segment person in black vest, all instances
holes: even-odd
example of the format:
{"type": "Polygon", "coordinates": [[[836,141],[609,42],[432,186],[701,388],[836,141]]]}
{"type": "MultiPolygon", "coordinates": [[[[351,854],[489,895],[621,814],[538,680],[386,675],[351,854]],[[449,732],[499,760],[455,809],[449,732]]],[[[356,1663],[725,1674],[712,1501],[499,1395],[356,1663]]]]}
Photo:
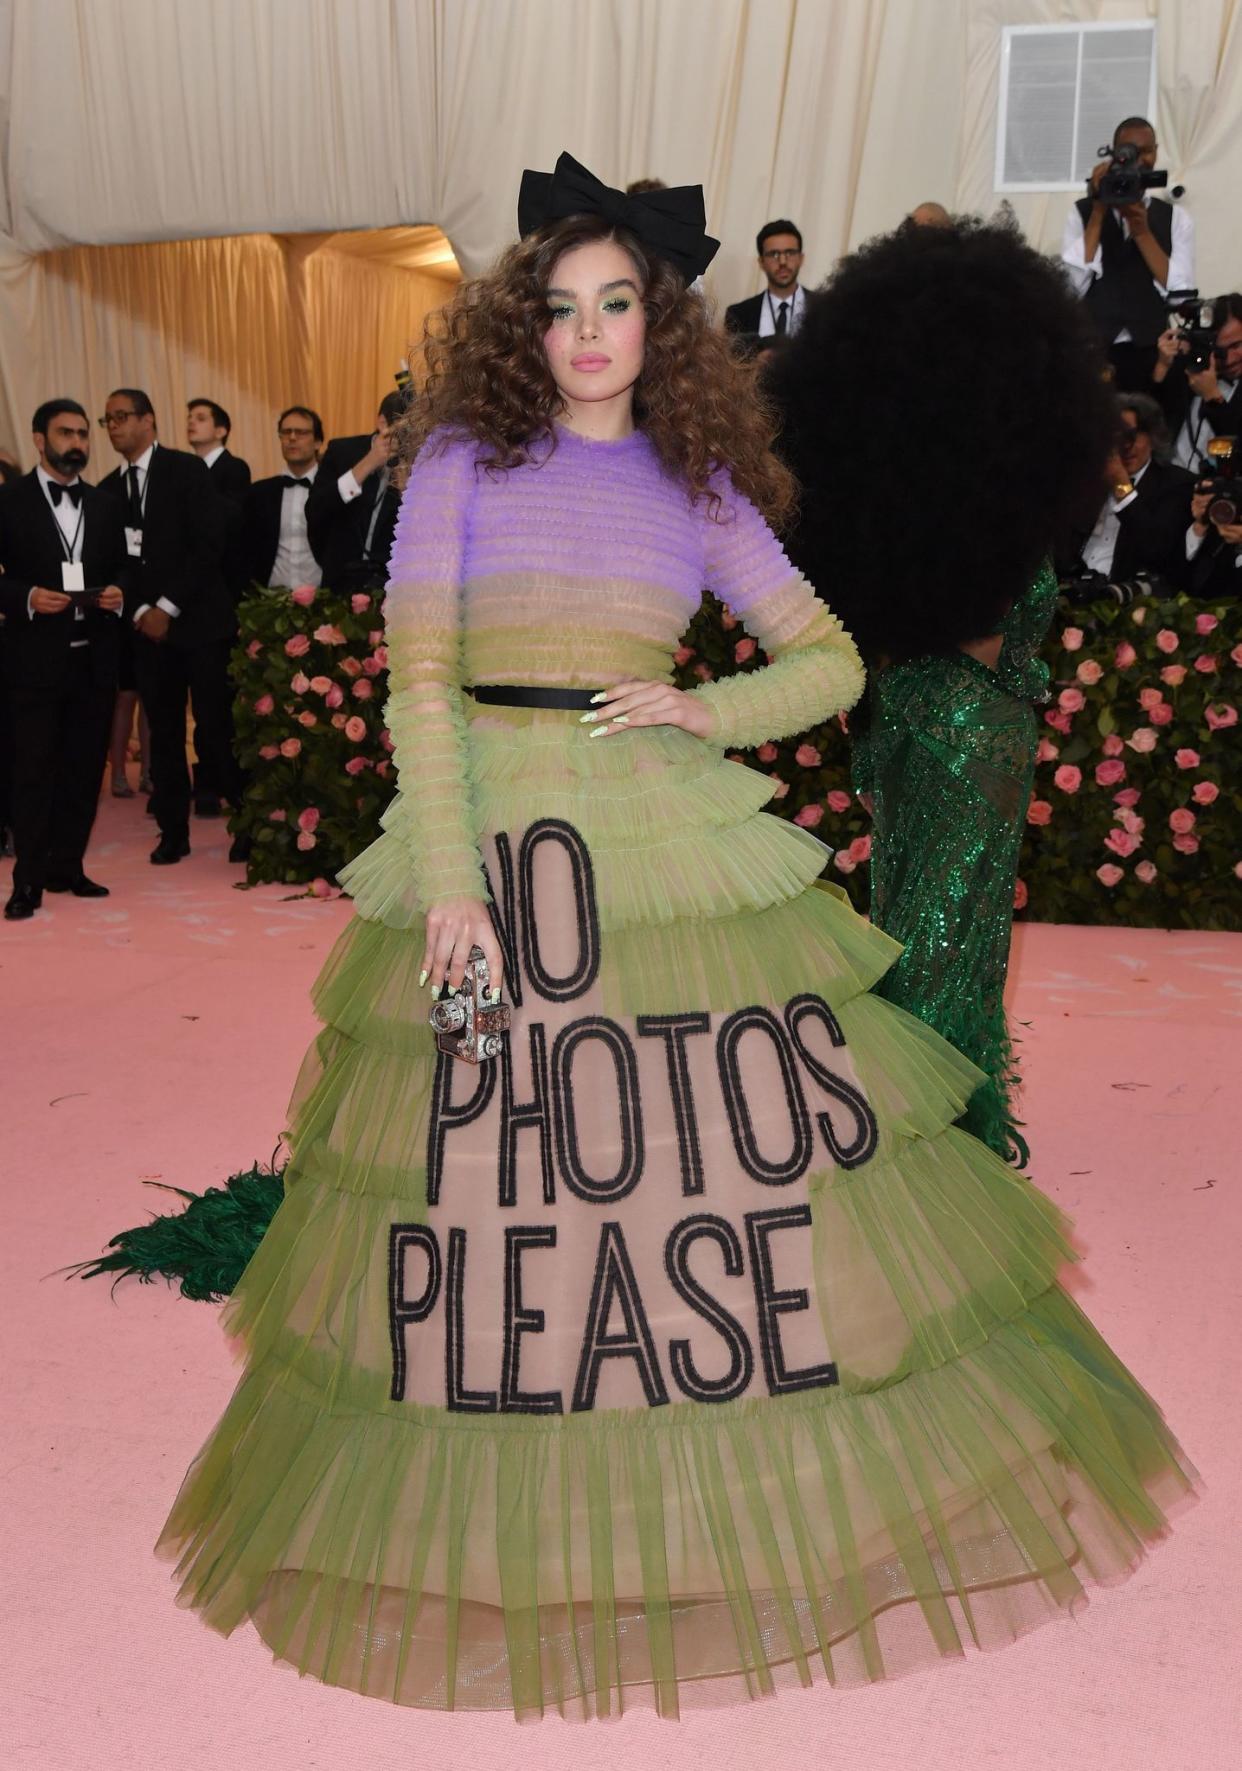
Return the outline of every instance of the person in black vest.
{"type": "Polygon", "coordinates": [[[150,858],[155,865],[173,865],[189,854],[190,778],[186,760],[186,700],[192,702],[196,724],[196,747],[209,776],[235,804],[241,793],[232,744],[231,694],[227,669],[236,616],[221,568],[226,516],[206,465],[194,456],[159,445],[152,402],[142,389],[118,389],[109,396],[102,421],[125,464],[101,483],[121,504],[135,582],[132,613],[138,685],[151,727],[153,803],[160,839],[150,858]]]}
{"type": "MultiPolygon", "coordinates": [[[[1140,201],[1120,206],[1104,202],[1096,195],[1084,196],[1071,209],[1064,228],[1061,256],[1076,289],[1083,298],[1106,347],[1118,387],[1146,387],[1156,360],[1156,341],[1167,326],[1167,291],[1194,287],[1193,222],[1184,210],[1146,191],[1140,201]]],[[[1137,147],[1139,167],[1154,170],[1158,148],[1154,127],[1143,117],[1129,117],[1116,127],[1113,148],[1129,143],[1137,147]]],[[[1090,175],[1093,193],[1097,191],[1112,162],[1102,160],[1090,175]]]]}
{"type": "Polygon", "coordinates": [[[1159,406],[1151,397],[1137,392],[1119,395],[1120,426],[1117,449],[1105,472],[1109,489],[1093,530],[1081,547],[1081,567],[1111,583],[1122,584],[1142,574],[1180,585],[1187,568],[1186,536],[1194,487],[1193,476],[1168,461],[1169,439],[1159,406]]]}
{"type": "MultiPolygon", "coordinates": [[[[192,451],[207,464],[215,490],[220,494],[225,514],[225,539],[222,563],[227,586],[236,607],[248,586],[244,537],[244,504],[252,480],[248,462],[232,454],[228,447],[232,421],[226,409],[211,399],[195,398],[187,404],[187,440],[192,451]]],[[[194,815],[202,817],[218,817],[221,812],[220,796],[224,785],[211,781],[200,755],[193,777],[194,815]]],[[[199,749],[196,729],[194,736],[196,755],[199,749]]]]}
{"type": "Polygon", "coordinates": [[[1216,299],[1212,317],[1214,342],[1211,360],[1199,371],[1188,368],[1189,343],[1177,328],[1166,331],[1157,342],[1158,359],[1152,377],[1152,390],[1163,408],[1173,439],[1173,460],[1193,473],[1200,473],[1210,440],[1219,436],[1242,437],[1242,293],[1232,292],[1216,299]]]}
{"type": "Polygon", "coordinates": [[[328,444],[307,503],[306,516],[310,543],[321,569],[323,583],[337,593],[383,586],[399,505],[399,495],[391,483],[389,465],[395,443],[394,427],[406,410],[406,394],[394,391],[381,400],[375,433],[333,440],[328,444]]]}
{"type": "Polygon", "coordinates": [[[280,414],[277,431],[286,471],[257,482],[250,489],[245,510],[245,532],[249,582],[265,586],[296,587],[307,584],[318,587],[322,581],[321,569],[310,544],[306,513],[309,496],[319,471],[319,451],[324,441],[324,427],[318,412],[304,406],[293,406],[280,414]]]}
{"type": "Polygon", "coordinates": [[[799,279],[804,257],[802,236],[795,224],[785,218],[766,223],[757,236],[756,249],[759,266],[766,279],[766,288],[760,294],[729,306],[725,314],[725,331],[738,337],[751,352],[760,353],[782,339],[796,334],[805,315],[806,291],[800,286],[799,279]]]}
{"type": "Polygon", "coordinates": [[[83,406],[66,398],[41,404],[31,424],[39,466],[0,493],[0,606],[5,618],[3,653],[6,697],[12,730],[12,818],[16,858],[6,920],[28,920],[40,907],[44,890],[98,899],[109,892],[84,874],[84,855],[94,821],[116,690],[117,656],[129,570],[121,513],[112,499],[79,478],[90,457],[90,426],[83,406]]]}

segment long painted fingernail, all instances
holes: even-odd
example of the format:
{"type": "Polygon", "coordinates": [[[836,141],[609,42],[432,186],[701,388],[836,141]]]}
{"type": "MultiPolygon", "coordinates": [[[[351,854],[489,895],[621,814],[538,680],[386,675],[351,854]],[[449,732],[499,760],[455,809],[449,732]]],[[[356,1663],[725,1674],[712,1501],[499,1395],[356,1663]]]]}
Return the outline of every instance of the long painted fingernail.
{"type": "Polygon", "coordinates": [[[627,725],[631,716],[614,716],[611,723],[615,725],[627,725]]]}
{"type": "Polygon", "coordinates": [[[489,991],[488,996],[489,1001],[494,1004],[498,1004],[501,999],[501,991],[499,987],[494,987],[489,991]]]}
{"type": "Polygon", "coordinates": [[[597,727],[589,733],[589,737],[594,739],[608,734],[609,728],[607,725],[597,726],[597,727]]]}
{"type": "Polygon", "coordinates": [[[580,723],[589,723],[597,721],[601,718],[601,713],[593,711],[589,711],[580,716],[580,723]]]}
{"type": "Polygon", "coordinates": [[[603,701],[607,698],[609,691],[601,691],[590,697],[593,704],[603,701]]]}
{"type": "Polygon", "coordinates": [[[420,988],[426,985],[429,974],[427,969],[425,968],[419,972],[418,984],[420,988]]]}

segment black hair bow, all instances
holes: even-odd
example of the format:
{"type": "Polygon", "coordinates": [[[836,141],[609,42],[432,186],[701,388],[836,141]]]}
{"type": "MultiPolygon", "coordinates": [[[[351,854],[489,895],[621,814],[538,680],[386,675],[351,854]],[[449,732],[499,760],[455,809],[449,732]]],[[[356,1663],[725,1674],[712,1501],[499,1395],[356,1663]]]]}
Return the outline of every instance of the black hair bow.
{"type": "Polygon", "coordinates": [[[547,223],[585,214],[598,215],[636,235],[645,247],[672,263],[688,283],[705,271],[721,244],[706,234],[703,192],[699,185],[648,191],[632,196],[606,186],[568,153],[561,154],[552,173],[524,170],[517,204],[519,233],[523,238],[547,223]]]}

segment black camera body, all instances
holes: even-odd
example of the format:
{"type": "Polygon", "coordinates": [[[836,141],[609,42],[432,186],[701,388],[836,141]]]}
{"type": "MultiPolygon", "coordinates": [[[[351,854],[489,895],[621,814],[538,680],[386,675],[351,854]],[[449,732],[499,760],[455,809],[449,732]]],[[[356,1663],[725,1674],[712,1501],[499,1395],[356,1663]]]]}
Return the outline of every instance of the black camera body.
{"type": "Polygon", "coordinates": [[[1114,146],[1101,147],[1098,151],[1100,159],[1112,162],[1096,188],[1088,178],[1088,193],[1095,199],[1111,206],[1122,206],[1141,201],[1146,190],[1167,188],[1168,172],[1152,170],[1139,165],[1139,147],[1131,141],[1114,146]]]}
{"type": "Polygon", "coordinates": [[[1213,321],[1215,303],[1201,299],[1197,289],[1170,291],[1168,314],[1170,325],[1188,346],[1185,362],[1188,372],[1200,373],[1207,369],[1212,362],[1215,345],[1216,330],[1213,321]]]}
{"type": "Polygon", "coordinates": [[[1222,436],[1213,439],[1200,461],[1199,491],[1210,491],[1212,499],[1207,511],[1208,520],[1216,526],[1238,524],[1242,511],[1242,478],[1238,477],[1239,457],[1238,439],[1222,436]]]}

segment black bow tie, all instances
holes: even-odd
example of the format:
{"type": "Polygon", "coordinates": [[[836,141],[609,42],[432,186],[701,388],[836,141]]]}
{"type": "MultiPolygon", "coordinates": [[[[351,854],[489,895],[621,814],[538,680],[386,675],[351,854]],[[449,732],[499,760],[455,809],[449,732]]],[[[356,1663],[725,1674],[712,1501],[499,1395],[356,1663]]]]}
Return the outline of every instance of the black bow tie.
{"type": "Polygon", "coordinates": [[[68,485],[49,480],[48,486],[53,506],[59,506],[62,497],[67,497],[75,508],[79,507],[82,499],[82,486],[80,482],[68,485]]]}
{"type": "Polygon", "coordinates": [[[302,488],[308,491],[312,488],[313,482],[310,478],[298,478],[287,474],[282,476],[281,481],[282,486],[291,488],[296,487],[302,488]]]}

